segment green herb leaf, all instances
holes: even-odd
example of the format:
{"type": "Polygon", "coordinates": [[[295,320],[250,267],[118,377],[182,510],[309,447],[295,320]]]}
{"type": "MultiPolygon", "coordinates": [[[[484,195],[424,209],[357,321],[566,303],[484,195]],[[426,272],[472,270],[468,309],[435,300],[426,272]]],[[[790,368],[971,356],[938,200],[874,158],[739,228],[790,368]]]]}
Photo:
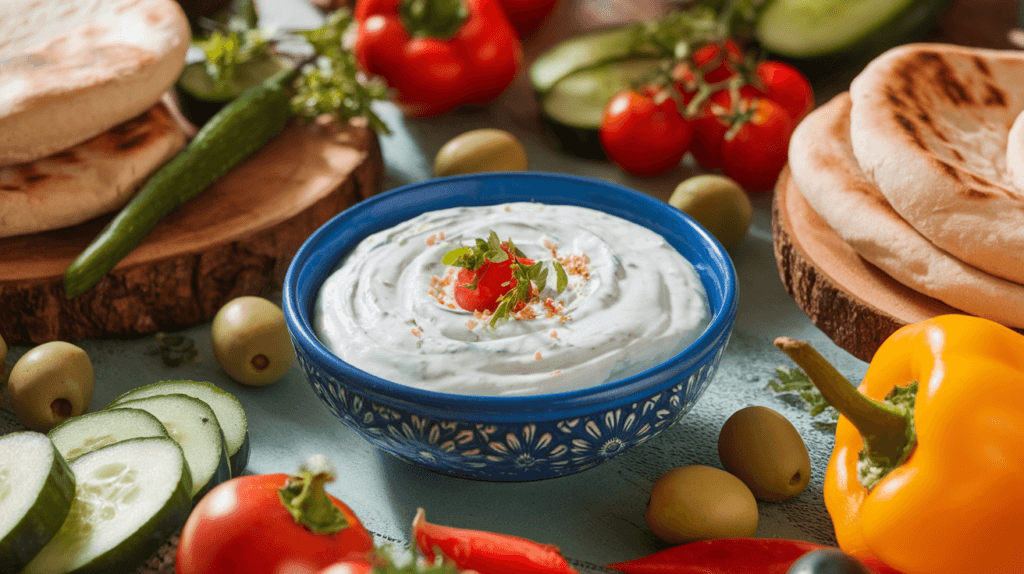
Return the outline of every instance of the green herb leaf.
{"type": "Polygon", "coordinates": [[[807,404],[810,415],[815,416],[825,412],[833,421],[838,419],[839,414],[824,398],[805,373],[799,369],[783,367],[777,367],[776,372],[777,378],[770,381],[767,386],[777,393],[795,393],[807,404]]]}
{"type": "Polygon", "coordinates": [[[556,292],[561,293],[566,289],[568,282],[568,278],[565,269],[557,259],[552,261],[552,264],[556,272],[556,292]]]}
{"type": "Polygon", "coordinates": [[[353,52],[342,45],[346,31],[353,25],[354,19],[349,9],[341,9],[332,13],[322,27],[298,32],[312,47],[317,57],[313,64],[305,66],[298,82],[296,95],[291,100],[293,112],[309,120],[323,114],[333,115],[341,124],[357,117],[365,117],[370,127],[386,134],[392,133],[372,108],[373,101],[387,100],[387,86],[378,78],[367,78],[361,70],[353,52]]]}
{"type": "Polygon", "coordinates": [[[218,92],[230,92],[230,84],[236,77],[239,66],[257,59],[270,57],[270,42],[261,29],[237,29],[237,25],[226,29],[213,31],[207,37],[199,39],[194,43],[205,52],[205,69],[214,84],[214,90],[218,92]]]}
{"type": "Polygon", "coordinates": [[[472,253],[472,249],[465,247],[460,247],[447,252],[442,259],[442,264],[451,266],[458,258],[472,253]]]}

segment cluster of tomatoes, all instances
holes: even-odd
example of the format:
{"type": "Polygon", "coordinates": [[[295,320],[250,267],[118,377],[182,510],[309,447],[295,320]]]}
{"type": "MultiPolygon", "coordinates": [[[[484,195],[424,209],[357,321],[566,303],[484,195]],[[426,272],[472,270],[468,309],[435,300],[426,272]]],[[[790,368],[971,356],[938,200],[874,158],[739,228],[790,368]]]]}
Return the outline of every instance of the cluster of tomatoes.
{"type": "Polygon", "coordinates": [[[674,67],[671,83],[621,91],[607,104],[599,133],[602,148],[611,160],[630,173],[647,176],[663,173],[677,166],[688,150],[701,167],[708,170],[719,169],[749,191],[770,191],[787,160],[789,139],[798,122],[814,107],[814,96],[810,82],[794,67],[782,62],[768,60],[755,63],[747,61],[743,52],[735,42],[728,40],[721,43],[706,44],[674,67]],[[696,106],[690,105],[696,97],[701,99],[696,106]]]}

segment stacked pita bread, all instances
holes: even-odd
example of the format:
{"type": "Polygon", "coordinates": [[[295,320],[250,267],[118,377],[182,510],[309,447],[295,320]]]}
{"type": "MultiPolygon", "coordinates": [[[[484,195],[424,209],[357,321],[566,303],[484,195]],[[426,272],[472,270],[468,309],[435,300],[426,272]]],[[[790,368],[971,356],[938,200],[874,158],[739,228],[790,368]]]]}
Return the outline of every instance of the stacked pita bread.
{"type": "Polygon", "coordinates": [[[188,22],[176,0],[3,0],[0,4],[0,237],[38,232],[77,224],[121,207],[153,171],[185,146],[185,126],[175,120],[162,98],[182,70],[190,39],[188,22]]]}
{"type": "Polygon", "coordinates": [[[849,93],[841,94],[805,118],[791,138],[789,157],[792,178],[809,205],[858,254],[903,285],[967,313],[993,319],[1011,327],[1024,328],[1024,89],[1024,53],[966,48],[937,44],[911,44],[890,50],[872,62],[853,82],[849,93]]]}

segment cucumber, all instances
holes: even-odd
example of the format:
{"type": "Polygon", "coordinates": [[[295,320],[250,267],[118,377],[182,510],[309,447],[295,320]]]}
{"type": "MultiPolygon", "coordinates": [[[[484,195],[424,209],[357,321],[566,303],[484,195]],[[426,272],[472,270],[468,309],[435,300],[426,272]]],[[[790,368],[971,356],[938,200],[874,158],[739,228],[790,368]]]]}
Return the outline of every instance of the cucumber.
{"type": "Polygon", "coordinates": [[[240,402],[231,394],[208,382],[180,380],[158,382],[134,389],[115,399],[110,405],[116,405],[132,399],[179,393],[202,400],[213,409],[224,434],[232,475],[239,476],[245,468],[249,457],[250,447],[245,411],[240,402]]]}
{"type": "Polygon", "coordinates": [[[216,485],[230,478],[230,467],[226,454],[223,435],[215,413],[210,406],[201,400],[182,394],[170,394],[129,400],[107,407],[112,409],[129,408],[145,410],[156,417],[163,425],[169,434],[182,448],[192,479],[192,495],[196,501],[216,485]]]}
{"type": "Polygon", "coordinates": [[[21,574],[111,573],[130,572],[147,559],[183,526],[191,509],[191,480],[182,450],[174,441],[166,437],[147,437],[127,440],[103,447],[80,457],[69,465],[77,478],[74,501],[69,514],[57,533],[21,574]]]}
{"type": "Polygon", "coordinates": [[[574,72],[599,65],[610,61],[626,59],[632,54],[631,48],[634,26],[630,25],[610,28],[589,32],[566,39],[540,55],[529,68],[530,79],[535,92],[542,95],[554,87],[559,80],[574,72]]]}
{"type": "Polygon", "coordinates": [[[32,560],[59,531],[70,511],[75,493],[75,475],[53,444],[43,433],[23,431],[0,436],[0,572],[18,572],[32,560]]]}
{"type": "Polygon", "coordinates": [[[169,436],[163,424],[150,413],[137,409],[119,409],[94,412],[70,418],[51,430],[48,435],[58,450],[69,462],[87,453],[107,445],[133,438],[169,436]]]}
{"type": "Polygon", "coordinates": [[[763,8],[755,27],[755,36],[764,48],[778,55],[798,59],[845,56],[849,57],[870,58],[895,45],[909,41],[930,28],[950,4],[950,0],[774,0],[763,8]]]}
{"type": "Polygon", "coordinates": [[[141,242],[161,219],[182,204],[197,195],[284,130],[291,116],[290,102],[291,84],[300,74],[301,65],[296,65],[251,88],[225,107],[206,123],[184,150],[160,168],[66,269],[64,279],[65,297],[73,298],[87,291],[141,242]]]}
{"type": "Polygon", "coordinates": [[[549,130],[559,142],[564,150],[586,158],[601,159],[605,157],[598,135],[606,105],[617,92],[650,78],[660,66],[660,59],[645,58],[608,62],[598,66],[577,71],[559,80],[550,91],[541,97],[541,114],[549,130]]]}
{"type": "Polygon", "coordinates": [[[234,78],[224,86],[217,86],[207,71],[205,62],[196,62],[185,65],[175,85],[180,108],[186,117],[200,127],[208,121],[228,103],[238,97],[248,89],[253,87],[280,72],[292,66],[291,62],[284,58],[272,55],[242,62],[236,66],[234,78]]]}

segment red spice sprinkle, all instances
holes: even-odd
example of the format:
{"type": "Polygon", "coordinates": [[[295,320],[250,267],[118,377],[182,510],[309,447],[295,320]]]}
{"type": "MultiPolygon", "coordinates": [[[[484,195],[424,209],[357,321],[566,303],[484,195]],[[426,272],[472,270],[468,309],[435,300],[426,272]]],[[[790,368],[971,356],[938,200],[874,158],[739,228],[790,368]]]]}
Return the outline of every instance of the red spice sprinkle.
{"type": "Polygon", "coordinates": [[[534,359],[537,360],[541,360],[542,358],[541,352],[539,351],[537,351],[534,356],[534,359]]]}
{"type": "Polygon", "coordinates": [[[550,251],[553,257],[556,258],[559,256],[557,254],[558,246],[554,243],[546,238],[543,242],[543,246],[550,251]]]}
{"type": "Polygon", "coordinates": [[[417,328],[413,328],[412,330],[411,328],[411,332],[414,336],[419,337],[421,336],[422,332],[421,330],[417,328]]]}
{"type": "Polygon", "coordinates": [[[551,332],[550,330],[549,336],[556,339],[558,338],[558,334],[557,331],[552,330],[551,332]]]}
{"type": "Polygon", "coordinates": [[[589,267],[590,259],[586,254],[576,254],[560,258],[559,261],[563,266],[568,274],[580,276],[585,280],[590,280],[590,271],[589,267]]]}
{"type": "Polygon", "coordinates": [[[559,370],[556,370],[550,373],[549,372],[549,376],[553,376],[561,373],[562,372],[559,368],[559,370]]]}
{"type": "Polygon", "coordinates": [[[441,231],[430,236],[426,238],[426,244],[429,246],[433,246],[439,241],[445,239],[445,232],[441,231]]]}
{"type": "Polygon", "coordinates": [[[466,324],[467,328],[471,330],[475,328],[478,324],[477,322],[472,320],[468,320],[466,324]]]}

